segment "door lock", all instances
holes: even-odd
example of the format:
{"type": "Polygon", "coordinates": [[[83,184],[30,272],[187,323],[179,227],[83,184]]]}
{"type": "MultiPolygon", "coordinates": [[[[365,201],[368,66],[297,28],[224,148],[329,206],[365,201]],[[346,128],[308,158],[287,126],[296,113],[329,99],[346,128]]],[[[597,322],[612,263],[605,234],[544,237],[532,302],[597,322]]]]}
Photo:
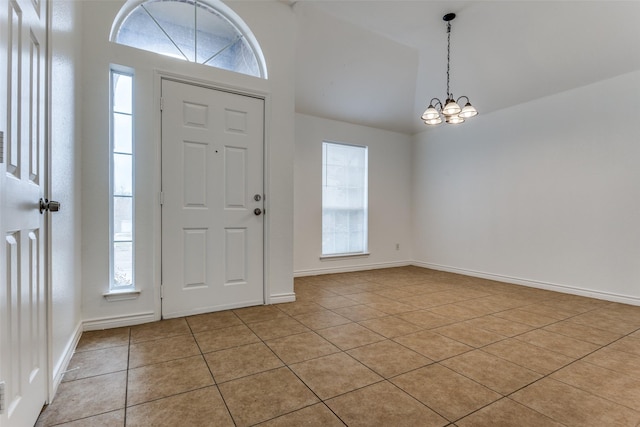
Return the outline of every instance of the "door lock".
{"type": "Polygon", "coordinates": [[[56,201],[50,201],[47,199],[40,198],[39,203],[39,210],[42,215],[44,211],[57,212],[60,210],[60,202],[56,201]]]}
{"type": "Polygon", "coordinates": [[[262,198],[260,194],[256,194],[255,196],[254,194],[254,200],[258,202],[261,201],[262,198]]]}
{"type": "Polygon", "coordinates": [[[254,213],[257,217],[258,216],[262,214],[262,210],[260,208],[256,208],[254,209],[254,213]]]}

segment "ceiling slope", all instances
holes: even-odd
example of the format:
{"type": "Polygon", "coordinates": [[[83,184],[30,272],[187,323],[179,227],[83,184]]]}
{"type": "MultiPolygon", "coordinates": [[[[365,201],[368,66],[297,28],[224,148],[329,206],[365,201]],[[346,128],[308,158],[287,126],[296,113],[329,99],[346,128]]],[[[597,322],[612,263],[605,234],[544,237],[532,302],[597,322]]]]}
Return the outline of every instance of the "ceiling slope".
{"type": "MultiPolygon", "coordinates": [[[[640,69],[640,1],[501,1],[301,0],[292,5],[298,19],[296,89],[296,109],[303,113],[411,134],[425,130],[419,117],[432,97],[446,97],[446,32],[442,16],[449,11],[459,14],[453,22],[451,54],[451,90],[455,96],[467,95],[479,110],[481,115],[640,69]]],[[[630,96],[636,96],[640,88],[630,88],[630,96]]]]}

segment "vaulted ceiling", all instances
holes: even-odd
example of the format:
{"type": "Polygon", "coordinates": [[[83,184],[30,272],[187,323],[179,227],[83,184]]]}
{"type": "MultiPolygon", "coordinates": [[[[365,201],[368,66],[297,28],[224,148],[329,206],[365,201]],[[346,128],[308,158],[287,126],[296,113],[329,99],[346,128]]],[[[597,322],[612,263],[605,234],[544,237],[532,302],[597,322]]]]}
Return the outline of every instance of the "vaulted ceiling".
{"type": "MultiPolygon", "coordinates": [[[[423,131],[426,127],[419,118],[432,97],[446,98],[446,25],[441,17],[449,11],[458,14],[452,24],[451,53],[451,91],[456,96],[467,95],[481,115],[640,69],[640,1],[512,1],[290,0],[298,21],[296,91],[296,110],[302,113],[411,134],[423,131]]],[[[557,111],[541,111],[540,116],[530,118],[535,123],[542,123],[546,114],[562,114],[557,111]]],[[[611,108],[616,100],[602,99],[602,108],[611,108]]],[[[629,88],[629,96],[640,96],[640,88],[629,88]]]]}

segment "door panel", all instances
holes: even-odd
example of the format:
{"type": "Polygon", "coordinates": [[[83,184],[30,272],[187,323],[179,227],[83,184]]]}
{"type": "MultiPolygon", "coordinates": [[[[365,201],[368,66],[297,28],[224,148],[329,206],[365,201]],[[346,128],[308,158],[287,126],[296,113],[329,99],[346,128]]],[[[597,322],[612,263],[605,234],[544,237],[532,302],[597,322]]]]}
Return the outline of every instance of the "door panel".
{"type": "Polygon", "coordinates": [[[225,285],[236,284],[242,284],[247,282],[247,267],[246,263],[249,256],[247,252],[247,228],[227,228],[225,231],[225,258],[226,262],[225,269],[226,274],[225,281],[225,285]]]}
{"type": "Polygon", "coordinates": [[[225,163],[224,167],[225,175],[225,188],[224,197],[226,209],[246,209],[247,196],[246,187],[247,186],[246,179],[247,173],[246,160],[246,149],[234,147],[225,147],[225,152],[224,159],[225,163]]]}
{"type": "Polygon", "coordinates": [[[263,209],[264,100],[168,80],[162,80],[162,189],[164,200],[162,207],[162,284],[163,288],[162,311],[165,318],[260,304],[264,303],[263,274],[263,216],[254,214],[256,208],[263,209]],[[254,200],[254,194],[260,194],[260,200],[254,200]]]}
{"type": "Polygon", "coordinates": [[[207,287],[207,239],[208,229],[186,229],[184,232],[184,257],[185,261],[184,270],[184,288],[207,287]]]}
{"type": "Polygon", "coordinates": [[[5,410],[0,416],[0,424],[4,426],[25,426],[34,424],[47,397],[47,363],[46,300],[44,269],[44,218],[39,212],[38,200],[44,196],[44,183],[46,88],[46,5],[44,1],[10,0],[5,2],[0,13],[0,66],[2,70],[0,74],[0,127],[5,143],[3,160],[0,164],[0,232],[4,240],[0,248],[0,271],[3,276],[0,283],[0,380],[5,381],[5,410]]]}

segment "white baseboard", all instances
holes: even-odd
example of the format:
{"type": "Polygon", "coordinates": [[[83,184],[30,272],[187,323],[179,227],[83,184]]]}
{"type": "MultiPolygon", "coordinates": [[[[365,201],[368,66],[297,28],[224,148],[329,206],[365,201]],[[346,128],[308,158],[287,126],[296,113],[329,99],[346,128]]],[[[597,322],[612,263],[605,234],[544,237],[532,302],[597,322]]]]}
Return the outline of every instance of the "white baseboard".
{"type": "Polygon", "coordinates": [[[269,303],[272,304],[276,304],[294,302],[296,301],[296,298],[295,293],[284,293],[282,294],[276,294],[270,295],[269,299],[269,303]]]}
{"type": "Polygon", "coordinates": [[[487,279],[541,289],[549,290],[569,294],[599,299],[609,301],[633,305],[640,306],[640,298],[626,295],[622,295],[608,292],[594,290],[572,286],[526,279],[465,269],[430,263],[414,261],[412,265],[431,269],[487,279]]]}
{"type": "Polygon", "coordinates": [[[411,265],[414,264],[410,261],[396,261],[398,262],[376,263],[336,267],[302,270],[294,271],[294,277],[300,277],[320,275],[338,273],[342,273],[378,269],[400,267],[411,265]]]}
{"type": "Polygon", "coordinates": [[[71,337],[68,341],[61,358],[54,364],[53,369],[52,382],[49,393],[49,404],[53,399],[69,365],[70,361],[73,356],[83,330],[83,325],[81,321],[76,326],[71,337]]]}
{"type": "Polygon", "coordinates": [[[131,326],[151,322],[158,320],[154,312],[147,312],[130,315],[118,316],[85,320],[83,323],[83,330],[87,331],[109,329],[113,328],[131,326]]]}

